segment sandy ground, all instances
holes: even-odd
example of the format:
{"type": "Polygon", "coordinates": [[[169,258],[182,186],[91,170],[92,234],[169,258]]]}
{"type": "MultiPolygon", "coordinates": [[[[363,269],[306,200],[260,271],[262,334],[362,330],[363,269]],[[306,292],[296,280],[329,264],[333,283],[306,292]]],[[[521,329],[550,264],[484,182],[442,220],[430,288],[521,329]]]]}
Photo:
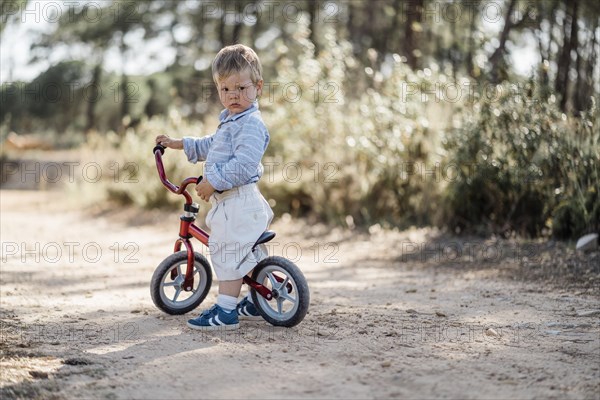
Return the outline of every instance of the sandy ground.
{"type": "MultiPolygon", "coordinates": [[[[263,322],[244,322],[236,333],[200,333],[184,327],[187,316],[169,316],[158,311],[150,300],[149,284],[154,268],[170,253],[177,232],[178,212],[152,213],[80,209],[60,192],[0,191],[2,259],[1,278],[0,398],[100,398],[104,399],[255,398],[462,398],[513,398],[600,399],[600,307],[597,275],[592,275],[585,284],[550,284],[548,279],[524,280],[523,268],[536,254],[518,243],[444,239],[433,229],[415,229],[399,232],[374,228],[362,233],[327,228],[282,218],[273,226],[278,233],[271,252],[294,259],[307,276],[311,290],[311,306],[305,321],[293,329],[275,328],[263,322]]],[[[214,286],[201,308],[212,304],[217,294],[214,286]]],[[[582,260],[588,274],[598,257],[582,260]]]]}

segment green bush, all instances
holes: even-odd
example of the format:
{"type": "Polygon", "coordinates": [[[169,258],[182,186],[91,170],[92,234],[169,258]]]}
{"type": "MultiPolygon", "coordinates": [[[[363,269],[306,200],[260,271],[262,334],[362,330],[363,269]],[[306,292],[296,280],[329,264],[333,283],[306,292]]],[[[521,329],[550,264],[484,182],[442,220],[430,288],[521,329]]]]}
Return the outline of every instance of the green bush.
{"type": "Polygon", "coordinates": [[[547,100],[531,80],[521,88],[507,83],[497,87],[495,101],[478,98],[469,109],[464,111],[457,128],[453,129],[446,134],[447,161],[460,166],[456,179],[445,191],[445,223],[454,230],[482,230],[487,233],[492,232],[510,233],[514,231],[524,235],[535,236],[551,231],[557,238],[573,237],[598,227],[598,220],[594,210],[600,183],[598,161],[600,157],[600,133],[595,129],[597,112],[594,104],[592,109],[578,118],[569,118],[558,110],[552,95],[547,100]]]}
{"type": "Polygon", "coordinates": [[[424,179],[422,174],[411,173],[425,164],[432,165],[439,159],[437,136],[429,127],[429,121],[425,115],[426,104],[414,99],[406,99],[400,85],[408,79],[415,82],[433,81],[439,77],[413,73],[397,55],[382,62],[375,51],[370,52],[374,68],[359,69],[350,44],[337,39],[333,31],[326,31],[320,55],[315,56],[306,30],[301,27],[295,36],[304,52],[295,60],[283,54],[277,67],[277,79],[282,87],[292,81],[302,95],[294,97],[294,101],[282,96],[265,108],[265,119],[273,138],[265,162],[276,166],[272,171],[275,178],[265,184],[267,193],[275,202],[277,211],[288,211],[297,216],[312,216],[319,220],[352,226],[379,223],[389,226],[402,226],[431,223],[436,211],[439,194],[438,181],[424,179]],[[301,170],[301,180],[286,173],[291,170],[296,172],[296,166],[301,170]],[[387,69],[384,73],[375,66],[384,63],[387,69]]]}
{"type": "Polygon", "coordinates": [[[562,239],[567,239],[576,235],[583,231],[585,227],[584,213],[583,210],[577,202],[569,201],[564,201],[553,210],[552,231],[555,237],[562,239]]]}

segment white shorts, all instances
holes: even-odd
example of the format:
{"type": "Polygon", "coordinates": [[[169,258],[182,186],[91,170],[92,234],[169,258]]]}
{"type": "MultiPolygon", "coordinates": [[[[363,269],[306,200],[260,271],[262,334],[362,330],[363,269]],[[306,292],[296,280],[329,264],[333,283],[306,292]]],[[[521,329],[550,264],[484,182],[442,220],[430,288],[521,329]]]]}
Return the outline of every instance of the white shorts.
{"type": "Polygon", "coordinates": [[[268,227],[273,217],[273,213],[270,207],[258,189],[257,185],[253,183],[231,189],[221,194],[215,192],[210,199],[212,207],[206,217],[206,224],[210,230],[209,243],[209,250],[212,264],[218,279],[225,281],[241,279],[253,269],[259,261],[267,255],[265,246],[260,246],[259,251],[252,252],[251,250],[255,242],[268,227]]]}

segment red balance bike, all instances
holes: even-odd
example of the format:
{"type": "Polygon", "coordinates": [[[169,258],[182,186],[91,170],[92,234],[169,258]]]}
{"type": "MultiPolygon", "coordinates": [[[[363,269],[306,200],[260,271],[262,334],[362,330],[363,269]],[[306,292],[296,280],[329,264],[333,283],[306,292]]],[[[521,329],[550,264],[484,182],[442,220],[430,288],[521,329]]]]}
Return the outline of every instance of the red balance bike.
{"type": "MultiPolygon", "coordinates": [[[[189,184],[198,184],[203,176],[186,178],[178,187],[167,179],[162,161],[165,147],[158,144],[153,150],[159,176],[162,183],[168,190],[185,198],[184,212],[180,218],[179,238],[175,242],[174,253],[163,260],[156,269],[151,280],[151,296],[154,303],[161,310],[172,315],[184,314],[198,307],[209,292],[212,282],[212,271],[208,260],[201,254],[194,251],[190,239],[194,237],[207,247],[209,235],[194,224],[199,209],[198,204],[192,202],[192,198],[186,189],[189,184]],[[186,250],[181,250],[183,244],[186,250]]],[[[301,322],[307,313],[310,298],[308,286],[305,277],[296,265],[283,257],[271,256],[261,260],[253,270],[251,277],[245,276],[243,280],[250,288],[253,301],[258,311],[266,321],[275,326],[292,327],[301,322]]],[[[275,232],[265,231],[252,247],[253,252],[258,245],[268,242],[275,237],[275,232]]]]}

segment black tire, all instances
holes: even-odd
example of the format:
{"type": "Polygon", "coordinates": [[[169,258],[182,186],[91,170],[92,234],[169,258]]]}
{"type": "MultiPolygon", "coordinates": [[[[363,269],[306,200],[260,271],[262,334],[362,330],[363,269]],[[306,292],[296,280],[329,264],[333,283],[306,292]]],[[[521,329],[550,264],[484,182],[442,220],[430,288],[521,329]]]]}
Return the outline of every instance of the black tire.
{"type": "Polygon", "coordinates": [[[294,263],[284,258],[275,256],[273,257],[268,257],[259,262],[253,271],[252,278],[257,282],[262,284],[270,289],[274,294],[274,298],[270,301],[258,294],[255,290],[250,290],[254,304],[261,315],[266,321],[275,326],[292,327],[300,323],[304,318],[308,310],[310,299],[309,288],[306,280],[300,269],[294,263]],[[284,279],[284,282],[277,282],[271,273],[275,273],[279,277],[284,279]],[[284,284],[288,287],[288,282],[291,287],[285,291],[281,290],[284,284]],[[284,302],[290,303],[284,308],[284,302]]]}
{"type": "Polygon", "coordinates": [[[184,314],[194,309],[200,305],[210,290],[212,283],[212,271],[210,265],[204,256],[198,253],[194,253],[195,258],[194,269],[194,289],[191,293],[183,290],[182,286],[187,266],[187,251],[180,251],[169,256],[159,264],[152,277],[150,288],[153,302],[159,309],[171,315],[179,315],[184,314]],[[171,272],[174,268],[178,268],[178,274],[175,280],[171,280],[171,272]],[[171,298],[166,291],[168,287],[172,287],[173,296],[171,298]],[[183,294],[185,296],[181,301],[179,296],[183,294]],[[175,297],[177,290],[179,290],[179,294],[175,297]]]}

